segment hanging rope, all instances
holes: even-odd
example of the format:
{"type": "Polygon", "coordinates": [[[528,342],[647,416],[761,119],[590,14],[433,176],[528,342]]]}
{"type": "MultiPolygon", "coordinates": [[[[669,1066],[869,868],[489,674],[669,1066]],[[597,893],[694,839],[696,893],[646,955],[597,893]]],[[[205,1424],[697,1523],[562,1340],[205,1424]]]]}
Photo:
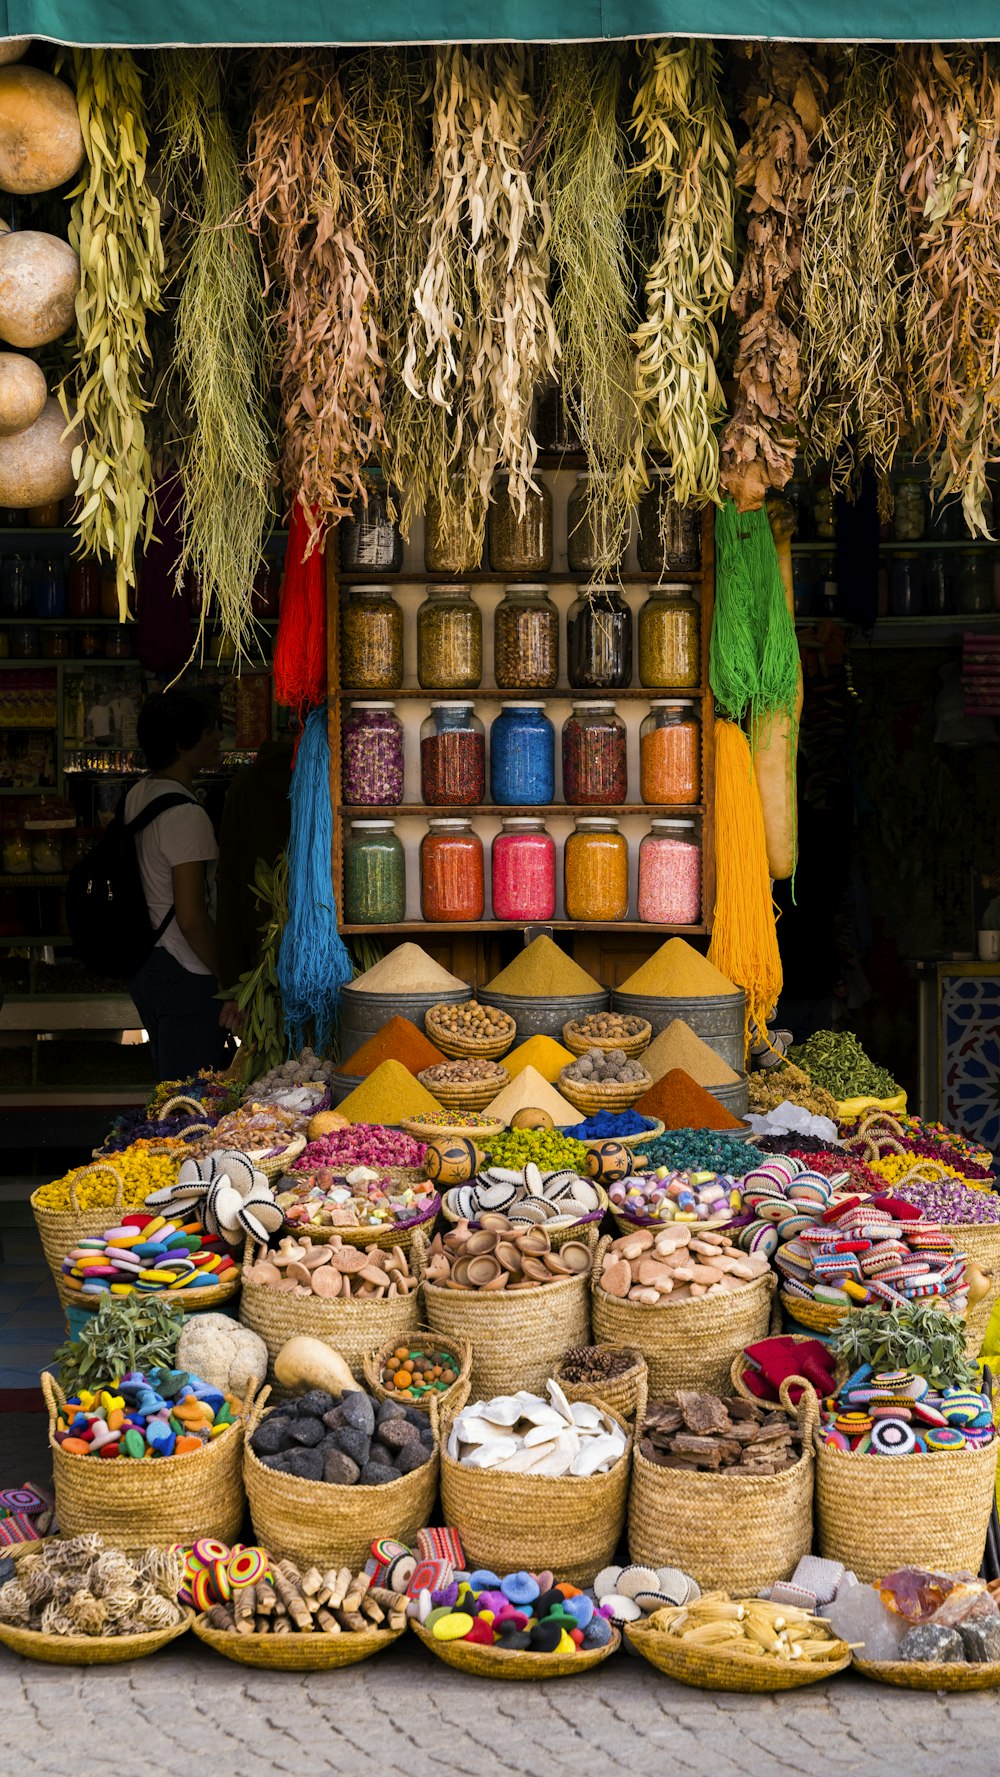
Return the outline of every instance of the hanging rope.
{"type": "Polygon", "coordinates": [[[332,876],[332,812],[329,783],[330,760],[325,706],[313,709],[306,720],[292,776],[291,791],[291,830],[288,848],[289,914],[282,938],[278,962],[278,977],[290,1054],[298,1053],[309,1040],[320,1056],[327,1050],[338,1017],[340,988],[353,977],[352,963],[338,930],[336,904],[332,876]]]}
{"type": "Polygon", "coordinates": [[[286,554],[280,614],[274,657],[274,698],[278,704],[291,710],[302,720],[309,709],[325,701],[327,686],[326,603],[324,558],[321,549],[306,557],[310,534],[307,515],[300,501],[295,500],[292,507],[286,554]]]}
{"type": "Polygon", "coordinates": [[[713,932],[708,959],[746,994],[746,1037],[749,1044],[751,1023],[763,1033],[780,995],[784,977],[777,941],[763,817],[749,746],[742,729],[734,723],[720,720],[715,727],[715,839],[717,889],[713,932]]]}
{"type": "Polygon", "coordinates": [[[716,590],[710,653],[710,684],[717,701],[731,721],[741,721],[749,714],[752,731],[762,718],[778,713],[793,715],[798,691],[799,656],[793,621],[788,611],[777,552],[765,509],[740,514],[730,499],[715,514],[716,590]]]}

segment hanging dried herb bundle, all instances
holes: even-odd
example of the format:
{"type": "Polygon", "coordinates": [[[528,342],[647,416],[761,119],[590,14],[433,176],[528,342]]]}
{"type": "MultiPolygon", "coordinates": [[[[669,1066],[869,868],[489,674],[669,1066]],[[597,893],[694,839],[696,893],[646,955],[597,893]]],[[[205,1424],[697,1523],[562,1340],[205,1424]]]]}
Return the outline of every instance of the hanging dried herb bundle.
{"type": "Polygon", "coordinates": [[[413,404],[402,419],[403,438],[397,437],[395,460],[405,495],[404,525],[417,506],[436,500],[463,552],[475,559],[481,551],[492,477],[497,468],[507,472],[512,502],[522,513],[538,455],[530,423],[535,386],[551,379],[559,352],[548,296],[550,223],[537,114],[526,80],[526,53],[521,45],[494,47],[444,47],[435,52],[430,180],[423,216],[427,252],[413,292],[403,377],[413,404]]]}
{"type": "Polygon", "coordinates": [[[741,512],[761,506],[769,488],[781,489],[791,477],[796,449],[797,406],[801,385],[800,354],[797,333],[802,233],[811,190],[814,142],[821,127],[820,102],[826,90],[825,79],[800,46],[754,46],[749,50],[753,75],[742,114],[751,131],[737,158],[736,185],[749,194],[746,251],[730,306],[742,322],[736,359],[737,399],[722,439],[722,485],[741,512]]]}
{"type": "Polygon", "coordinates": [[[107,557],[114,564],[120,617],[128,616],[128,590],[135,587],[135,553],[153,533],[152,474],[144,417],[147,410],[146,385],[150,357],[146,316],[160,309],[160,280],[163,266],[159,205],[147,181],[146,107],[139,69],[129,51],[94,48],[72,51],[79,112],[87,156],[83,177],[73,192],[69,242],[80,256],[80,286],[76,301],[78,356],[76,376],[60,385],[59,398],[67,417],[83,425],[84,442],[72,454],[79,508],[75,517],[81,554],[107,557]]]}
{"type": "Polygon", "coordinates": [[[889,479],[906,425],[903,315],[909,283],[908,232],[900,182],[903,169],[902,136],[893,57],[879,49],[862,47],[850,52],[842,96],[824,125],[826,147],[815,173],[802,247],[802,351],[805,373],[801,410],[807,463],[829,462],[832,488],[849,493],[856,489],[862,461],[868,457],[875,467],[883,517],[891,511],[889,479]]]}
{"type": "Polygon", "coordinates": [[[244,195],[234,140],[222,107],[219,58],[214,51],[170,51],[158,57],[160,123],[167,149],[162,168],[167,198],[179,221],[181,282],[175,322],[175,363],[186,420],[181,460],[183,546],[178,566],[178,583],[189,568],[199,577],[202,590],[200,635],[210,620],[234,643],[238,660],[252,641],[251,591],[263,560],[263,543],[274,517],[272,490],[276,479],[267,420],[267,397],[271,360],[258,259],[240,213],[244,195]]]}
{"type": "MultiPolygon", "coordinates": [[[[653,42],[645,49],[633,111],[633,129],[644,156],[637,172],[655,182],[660,226],[655,254],[645,276],[646,317],[634,336],[638,352],[636,369],[643,449],[663,459],[674,499],[681,505],[718,500],[719,456],[715,429],[727,411],[715,363],[719,343],[717,325],[733,292],[734,208],[732,180],[737,151],[718,91],[719,58],[710,42],[691,40],[673,49],[666,41],[653,42]]],[[[641,455],[634,468],[641,483],[645,476],[641,455]]]]}
{"type": "Polygon", "coordinates": [[[1000,361],[997,344],[1000,321],[1000,164],[996,148],[1000,123],[1000,77],[986,49],[936,46],[903,51],[900,72],[912,123],[902,184],[916,241],[917,267],[907,318],[907,351],[914,364],[934,498],[960,495],[967,525],[972,535],[990,536],[984,512],[987,464],[1000,458],[1000,361]]]}
{"type": "Polygon", "coordinates": [[[562,399],[583,444],[591,474],[588,487],[590,533],[601,543],[605,559],[596,570],[598,580],[613,575],[627,539],[630,508],[639,494],[629,477],[629,467],[642,457],[642,443],[635,386],[634,356],[628,339],[637,322],[626,220],[630,191],[629,145],[618,117],[624,74],[620,51],[612,46],[562,45],[550,48],[547,61],[547,170],[552,212],[552,254],[557,280],[552,311],[561,348],[562,399]]]}
{"type": "Polygon", "coordinates": [[[334,61],[328,54],[274,51],[261,58],[250,137],[250,227],[263,237],[280,296],[283,475],[288,498],[299,499],[310,520],[311,549],[320,541],[327,524],[348,515],[355,501],[365,501],[364,465],[385,448],[382,388],[384,371],[378,336],[379,293],[367,250],[363,198],[358,186],[357,145],[334,61]]]}

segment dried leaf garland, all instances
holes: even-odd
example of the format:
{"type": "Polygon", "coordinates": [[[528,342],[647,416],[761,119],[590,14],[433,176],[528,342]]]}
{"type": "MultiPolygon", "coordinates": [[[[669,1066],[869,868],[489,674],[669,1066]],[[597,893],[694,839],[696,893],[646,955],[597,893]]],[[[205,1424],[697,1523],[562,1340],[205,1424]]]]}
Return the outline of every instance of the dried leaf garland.
{"type": "Polygon", "coordinates": [[[80,257],[81,279],[76,301],[78,360],[76,377],[60,385],[59,398],[67,418],[82,425],[84,440],[72,453],[79,509],[74,518],[81,554],[108,557],[114,566],[120,618],[127,618],[129,589],[135,587],[135,552],[153,534],[152,473],[144,420],[149,404],[144,393],[150,357],[146,315],[161,309],[160,280],[163,266],[159,205],[147,181],[147,135],[144,93],[138,66],[128,51],[93,48],[72,51],[79,112],[87,158],[81,181],[73,191],[69,241],[80,257]]]}
{"type": "Polygon", "coordinates": [[[209,620],[234,644],[238,661],[254,641],[251,592],[263,559],[263,544],[274,518],[272,491],[276,478],[266,412],[271,359],[258,258],[242,217],[244,194],[234,138],[222,108],[220,68],[216,53],[203,50],[171,51],[158,57],[160,122],[167,149],[163,165],[167,196],[178,216],[183,242],[175,331],[175,360],[186,419],[181,461],[183,544],[178,569],[178,584],[189,568],[199,577],[202,590],[200,636],[209,620]]]}
{"type": "Polygon", "coordinates": [[[802,355],[806,370],[801,411],[807,463],[828,462],[834,491],[854,492],[864,458],[872,460],[878,481],[880,507],[885,518],[891,510],[889,479],[907,422],[903,346],[903,313],[909,284],[908,232],[900,182],[903,169],[902,137],[893,58],[880,49],[862,47],[850,52],[842,97],[824,125],[827,145],[815,173],[802,247],[802,355]]]}
{"type": "MultiPolygon", "coordinates": [[[[733,291],[735,143],[718,92],[718,54],[708,41],[687,41],[676,47],[659,40],[645,49],[633,111],[633,129],[644,155],[638,173],[654,180],[661,209],[656,252],[645,278],[646,317],[635,334],[637,387],[644,449],[663,459],[673,497],[680,506],[719,499],[719,459],[716,429],[727,410],[715,364],[719,341],[717,327],[733,291]]],[[[646,480],[641,459],[634,465],[639,482],[646,480]]]]}
{"type": "Polygon", "coordinates": [[[1000,77],[986,49],[936,46],[904,51],[900,72],[912,119],[902,184],[917,242],[917,266],[907,322],[907,344],[916,372],[934,498],[960,495],[967,526],[972,535],[991,536],[984,511],[987,465],[1000,459],[1000,165],[996,144],[1000,127],[1000,77]]]}
{"type": "Polygon", "coordinates": [[[264,237],[281,299],[283,473],[287,496],[301,502],[310,522],[312,548],[318,544],[328,523],[347,517],[356,501],[366,501],[363,467],[386,447],[382,394],[384,374],[377,320],[379,293],[366,248],[364,202],[357,183],[357,145],[334,61],[322,51],[305,56],[277,50],[262,58],[250,139],[250,227],[264,237]]]}

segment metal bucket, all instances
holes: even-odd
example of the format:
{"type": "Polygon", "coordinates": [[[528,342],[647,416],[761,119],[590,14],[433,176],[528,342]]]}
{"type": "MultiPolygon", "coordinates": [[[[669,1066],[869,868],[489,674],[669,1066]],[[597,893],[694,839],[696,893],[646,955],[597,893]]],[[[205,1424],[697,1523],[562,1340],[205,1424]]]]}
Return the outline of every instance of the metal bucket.
{"type": "Polygon", "coordinates": [[[675,1019],[681,1019],[737,1073],[743,1074],[746,1064],[744,1028],[745,996],[742,991],[727,995],[683,999],[628,993],[616,988],[613,992],[613,1009],[623,1014],[643,1017],[651,1023],[654,1037],[675,1019]]]}
{"type": "Polygon", "coordinates": [[[361,1082],[361,1076],[349,1076],[335,1073],[330,1080],[331,1107],[335,1109],[361,1082]]]}
{"type": "Polygon", "coordinates": [[[515,1019],[518,1044],[535,1035],[545,1034],[560,1042],[564,1023],[581,1018],[592,1012],[609,1010],[610,993],[603,990],[591,994],[557,998],[539,997],[517,997],[480,988],[477,997],[480,1003],[502,1009],[515,1019]]]}
{"type": "Polygon", "coordinates": [[[735,1116],[745,1120],[748,1110],[748,1082],[745,1074],[738,1081],[725,1085],[713,1085],[705,1089],[735,1116]]]}
{"type": "Polygon", "coordinates": [[[340,1055],[345,1062],[396,1015],[409,1019],[420,1031],[424,1032],[424,1016],[431,1006],[441,1003],[461,1003],[471,997],[471,989],[466,986],[434,993],[370,993],[357,990],[349,985],[341,989],[340,1038],[340,1055]]]}

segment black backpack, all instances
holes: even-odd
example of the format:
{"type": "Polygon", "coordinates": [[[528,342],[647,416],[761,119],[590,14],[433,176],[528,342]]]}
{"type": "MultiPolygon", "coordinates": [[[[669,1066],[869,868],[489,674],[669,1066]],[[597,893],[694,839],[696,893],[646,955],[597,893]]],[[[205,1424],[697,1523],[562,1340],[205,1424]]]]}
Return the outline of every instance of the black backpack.
{"type": "Polygon", "coordinates": [[[125,820],[125,791],[109,825],[92,850],[70,869],[66,891],[66,920],[76,956],[96,972],[112,978],[128,980],[138,972],[175,916],[172,904],[158,928],[152,926],[142,883],[136,843],[137,836],[166,810],[191,802],[190,796],[170,791],[154,799],[132,821],[125,820]]]}

